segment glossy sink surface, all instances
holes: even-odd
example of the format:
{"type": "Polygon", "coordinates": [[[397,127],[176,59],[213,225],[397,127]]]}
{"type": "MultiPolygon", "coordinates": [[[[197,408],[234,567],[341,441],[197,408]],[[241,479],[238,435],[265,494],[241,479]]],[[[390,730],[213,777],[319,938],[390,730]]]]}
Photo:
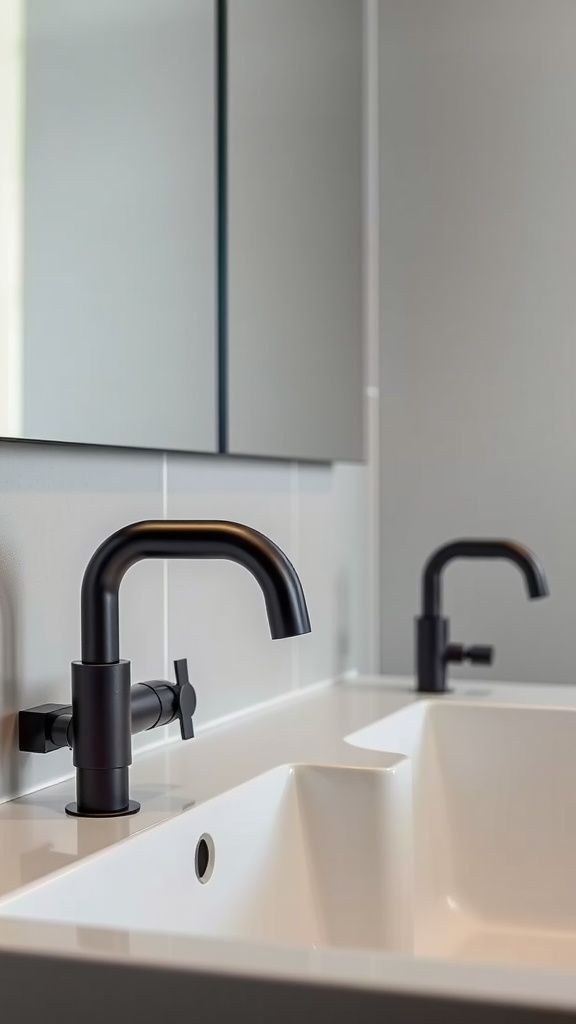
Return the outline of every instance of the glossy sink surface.
{"type": "Polygon", "coordinates": [[[345,765],[282,765],[80,861],[1,900],[0,917],[121,931],[220,940],[271,949],[282,946],[310,950],[369,951],[398,954],[416,965],[424,958],[484,964],[576,969],[576,710],[451,699],[419,700],[350,735],[340,754],[345,765]],[[396,757],[367,756],[368,749],[396,757]]]}
{"type": "Polygon", "coordinates": [[[414,831],[414,865],[412,919],[413,951],[415,955],[558,967],[576,967],[576,714],[574,710],[473,703],[440,698],[420,701],[346,738],[359,747],[405,754],[412,764],[412,807],[414,831]]]}
{"type": "Polygon", "coordinates": [[[303,765],[278,767],[167,822],[151,828],[1,902],[0,916],[117,929],[301,945],[410,950],[411,821],[401,814],[410,798],[410,774],[399,770],[328,767],[303,765]]]}

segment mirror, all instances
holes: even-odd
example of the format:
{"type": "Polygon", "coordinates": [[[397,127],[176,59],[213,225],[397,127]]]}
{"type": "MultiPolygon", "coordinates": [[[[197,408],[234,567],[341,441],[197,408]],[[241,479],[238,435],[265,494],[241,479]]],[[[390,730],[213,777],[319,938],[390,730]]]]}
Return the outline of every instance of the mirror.
{"type": "Polygon", "coordinates": [[[356,0],[234,0],[228,4],[228,218],[229,225],[228,422],[228,451],[240,454],[332,460],[362,460],[363,453],[363,4],[356,0]]]}
{"type": "Polygon", "coordinates": [[[0,325],[1,408],[0,437],[316,460],[363,458],[363,3],[351,0],[95,0],[3,0],[5,50],[1,72],[10,87],[2,99],[8,135],[0,155],[0,179],[11,182],[0,207],[9,267],[0,286],[11,323],[0,325]]]}
{"type": "Polygon", "coordinates": [[[5,437],[215,452],[217,445],[216,317],[215,12],[212,0],[14,0],[3,0],[4,40],[1,69],[10,93],[3,92],[8,137],[0,155],[1,173],[12,181],[11,194],[3,193],[2,224],[10,224],[7,256],[11,281],[2,285],[2,305],[12,311],[0,334],[2,379],[0,434],[5,437]]]}

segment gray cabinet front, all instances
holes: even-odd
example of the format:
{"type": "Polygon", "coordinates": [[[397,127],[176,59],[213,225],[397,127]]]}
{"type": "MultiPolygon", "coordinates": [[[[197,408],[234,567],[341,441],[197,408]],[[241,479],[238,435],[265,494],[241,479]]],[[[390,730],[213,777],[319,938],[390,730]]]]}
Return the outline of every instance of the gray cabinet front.
{"type": "Polygon", "coordinates": [[[358,460],[363,457],[363,282],[362,267],[363,3],[359,0],[230,0],[228,7],[227,123],[228,127],[228,382],[227,450],[241,454],[312,459],[358,460]]]}

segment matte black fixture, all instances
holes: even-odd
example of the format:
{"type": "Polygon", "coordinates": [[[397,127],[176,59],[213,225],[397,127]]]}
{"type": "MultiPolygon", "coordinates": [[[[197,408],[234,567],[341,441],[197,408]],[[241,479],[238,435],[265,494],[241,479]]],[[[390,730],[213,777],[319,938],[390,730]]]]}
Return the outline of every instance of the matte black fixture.
{"type": "Polygon", "coordinates": [[[152,681],[131,686],[130,663],[119,658],[119,586],[126,571],[141,559],[229,559],[247,568],[257,580],[263,593],[272,638],[290,637],[311,631],[305,599],[298,575],[286,555],[266,536],[242,524],[223,521],[143,521],[124,527],[105,540],[90,559],[83,578],[81,593],[82,661],[72,663],[72,705],[45,704],[19,713],[19,746],[22,751],[46,753],[67,745],[73,749],[78,801],[65,807],[68,814],[90,817],[107,817],[137,813],[139,804],[129,799],[129,766],[131,762],[131,734],[158,727],[179,719],[183,739],[192,738],[196,695],[189,681],[186,659],[175,661],[176,682],[152,681]]]}
{"type": "Polygon", "coordinates": [[[536,556],[527,548],[513,541],[488,539],[459,539],[446,544],[433,553],[425,565],[422,580],[422,615],[416,619],[416,657],[417,691],[423,693],[446,693],[446,672],[448,663],[469,661],[474,664],[492,664],[494,649],[489,646],[478,646],[466,647],[460,644],[449,643],[449,619],[443,617],[441,584],[442,572],[447,564],[456,559],[505,559],[514,563],[523,572],[529,597],[533,599],[547,596],[549,592],[546,576],[536,556]]]}

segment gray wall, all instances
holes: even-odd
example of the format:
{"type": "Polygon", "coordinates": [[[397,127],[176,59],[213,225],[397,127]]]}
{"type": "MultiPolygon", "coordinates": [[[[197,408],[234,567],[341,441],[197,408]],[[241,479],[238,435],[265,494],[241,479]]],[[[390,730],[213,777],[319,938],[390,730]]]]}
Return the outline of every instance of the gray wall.
{"type": "Polygon", "coordinates": [[[575,682],[576,577],[576,287],[576,3],[566,0],[384,0],[380,3],[381,249],[381,307],[382,669],[389,672],[412,670],[412,618],[419,605],[419,575],[424,559],[434,546],[457,535],[510,535],[536,549],[548,571],[553,598],[528,605],[518,573],[506,564],[460,565],[447,570],[445,596],[456,640],[497,643],[497,661],[492,669],[472,672],[508,680],[575,682]]]}

